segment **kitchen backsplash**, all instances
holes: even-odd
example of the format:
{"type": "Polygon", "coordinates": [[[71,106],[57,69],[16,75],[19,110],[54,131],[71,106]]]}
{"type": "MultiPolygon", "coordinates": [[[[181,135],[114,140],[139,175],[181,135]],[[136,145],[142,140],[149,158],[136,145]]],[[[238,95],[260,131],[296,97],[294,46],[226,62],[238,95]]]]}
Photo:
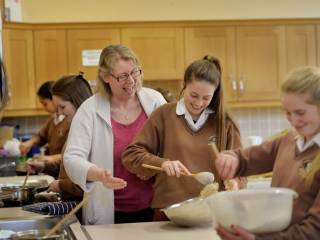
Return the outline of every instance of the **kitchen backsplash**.
{"type": "MultiPolygon", "coordinates": [[[[232,114],[238,123],[239,124],[242,137],[254,135],[262,136],[263,138],[267,138],[280,131],[289,127],[289,125],[281,109],[277,108],[263,108],[261,109],[254,108],[250,109],[242,109],[232,110],[232,114]]],[[[47,117],[30,117],[8,118],[3,118],[2,123],[18,126],[16,133],[20,135],[24,135],[31,134],[37,132],[40,128],[46,121],[47,117]]]]}

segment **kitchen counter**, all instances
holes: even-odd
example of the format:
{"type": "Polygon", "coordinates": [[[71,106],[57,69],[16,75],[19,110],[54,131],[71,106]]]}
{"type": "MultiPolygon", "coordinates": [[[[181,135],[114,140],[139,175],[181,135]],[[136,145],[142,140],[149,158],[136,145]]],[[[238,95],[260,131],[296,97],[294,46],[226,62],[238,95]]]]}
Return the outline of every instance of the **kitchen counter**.
{"type": "MultiPolygon", "coordinates": [[[[38,187],[44,187],[51,183],[54,179],[52,176],[46,175],[30,175],[27,182],[27,185],[32,185],[38,187]]],[[[7,185],[7,184],[14,185],[22,185],[25,179],[25,176],[12,176],[10,177],[0,177],[0,186],[7,185]]]]}
{"type": "Polygon", "coordinates": [[[9,219],[31,219],[44,217],[45,215],[35,213],[27,211],[22,210],[22,208],[20,207],[11,207],[7,208],[0,208],[0,220],[4,219],[8,220],[9,219]]]}
{"type": "MultiPolygon", "coordinates": [[[[97,240],[102,240],[106,239],[111,240],[121,240],[125,239],[136,240],[146,239],[151,240],[177,240],[181,239],[186,240],[193,240],[197,239],[204,240],[220,240],[220,237],[216,233],[212,226],[197,227],[191,228],[187,228],[179,227],[170,222],[150,222],[146,223],[140,223],[120,224],[98,225],[92,225],[80,226],[84,231],[85,235],[89,235],[88,239],[97,240]]],[[[79,230],[73,230],[76,236],[79,234],[79,238],[76,239],[81,239],[83,235],[83,230],[77,229],[79,230]]]]}

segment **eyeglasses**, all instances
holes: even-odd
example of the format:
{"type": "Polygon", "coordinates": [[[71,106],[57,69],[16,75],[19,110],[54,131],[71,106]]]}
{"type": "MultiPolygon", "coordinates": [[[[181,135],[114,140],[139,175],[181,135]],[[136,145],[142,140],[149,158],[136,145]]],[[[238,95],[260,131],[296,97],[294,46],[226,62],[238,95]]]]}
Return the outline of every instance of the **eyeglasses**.
{"type": "Polygon", "coordinates": [[[140,75],[141,77],[142,71],[141,69],[136,69],[134,70],[130,73],[129,74],[125,73],[117,77],[110,73],[110,77],[111,76],[116,79],[119,83],[122,83],[128,80],[130,75],[133,79],[135,79],[136,80],[140,75]]]}

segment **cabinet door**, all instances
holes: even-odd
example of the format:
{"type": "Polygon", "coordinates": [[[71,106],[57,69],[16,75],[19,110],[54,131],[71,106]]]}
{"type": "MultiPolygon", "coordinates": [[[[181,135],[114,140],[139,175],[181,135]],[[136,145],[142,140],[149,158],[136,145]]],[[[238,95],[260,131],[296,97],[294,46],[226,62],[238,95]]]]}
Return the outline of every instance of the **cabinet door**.
{"type": "Polygon", "coordinates": [[[286,26],[286,35],[287,57],[286,61],[287,65],[287,69],[286,70],[288,75],[293,69],[303,66],[309,65],[316,66],[316,29],[315,25],[301,25],[299,26],[286,26]]]}
{"type": "Polygon", "coordinates": [[[134,28],[130,29],[122,29],[122,43],[133,49],[142,63],[142,67],[144,74],[144,80],[164,80],[181,79],[183,75],[184,56],[183,51],[184,48],[183,43],[183,32],[181,28],[134,28]]]}
{"type": "Polygon", "coordinates": [[[222,68],[222,77],[224,84],[224,89],[226,94],[226,98],[228,101],[232,101],[236,100],[237,94],[236,72],[235,39],[235,27],[211,27],[209,28],[185,28],[185,51],[186,67],[195,60],[202,59],[205,55],[209,55],[217,57],[220,61],[222,68]]]}
{"type": "MultiPolygon", "coordinates": [[[[35,53],[36,89],[37,89],[45,82],[49,80],[56,80],[68,73],[67,68],[67,57],[66,34],[65,30],[34,30],[35,53]]],[[[37,108],[41,107],[39,102],[37,100],[37,108]]]]}
{"type": "Polygon", "coordinates": [[[101,50],[107,46],[113,44],[120,44],[120,29],[79,29],[77,30],[68,30],[67,36],[68,42],[68,56],[69,64],[68,68],[70,74],[78,74],[80,70],[85,73],[84,76],[87,80],[92,80],[96,79],[97,75],[97,66],[83,66],[82,55],[84,50],[101,50]]]}
{"type": "Polygon", "coordinates": [[[320,25],[317,25],[317,30],[316,28],[317,34],[317,39],[316,37],[317,41],[317,66],[319,66],[320,68],[320,25]]]}
{"type": "Polygon", "coordinates": [[[286,73],[285,62],[285,31],[284,26],[251,26],[247,27],[237,27],[237,57],[239,92],[239,101],[247,102],[248,101],[254,102],[279,100],[280,86],[281,79],[283,79],[286,73]]]}
{"type": "Polygon", "coordinates": [[[36,93],[35,83],[34,62],[33,39],[33,35],[31,30],[9,29],[3,29],[4,51],[4,62],[6,67],[11,95],[11,99],[7,108],[7,110],[19,110],[34,109],[36,102],[35,91],[36,93]]]}

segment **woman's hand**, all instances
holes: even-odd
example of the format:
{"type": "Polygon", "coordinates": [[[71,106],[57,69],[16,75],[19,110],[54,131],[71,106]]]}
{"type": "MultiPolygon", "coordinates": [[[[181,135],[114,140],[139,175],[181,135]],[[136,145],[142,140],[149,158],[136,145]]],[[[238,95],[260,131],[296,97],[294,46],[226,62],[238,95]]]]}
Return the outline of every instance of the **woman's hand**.
{"type": "Polygon", "coordinates": [[[113,177],[110,170],[101,169],[100,167],[98,178],[100,182],[102,182],[105,187],[108,188],[118,190],[116,189],[121,189],[127,186],[127,182],[120,178],[113,177]]]}
{"type": "Polygon", "coordinates": [[[216,229],[218,235],[224,240],[255,240],[255,235],[247,230],[238,226],[234,225],[231,225],[231,231],[227,229],[220,225],[218,225],[218,226],[216,229]]]}
{"type": "Polygon", "coordinates": [[[59,184],[59,180],[53,180],[55,181],[51,182],[47,190],[47,192],[50,192],[61,193],[60,187],[59,184]]]}
{"type": "Polygon", "coordinates": [[[234,178],[236,172],[237,172],[239,165],[239,159],[236,157],[230,154],[229,154],[222,153],[218,155],[218,157],[215,162],[216,168],[221,178],[221,179],[226,180],[234,178]]]}
{"type": "Polygon", "coordinates": [[[191,174],[189,170],[178,160],[174,160],[176,161],[166,161],[162,163],[161,168],[165,171],[168,176],[174,176],[179,177],[181,176],[181,172],[185,173],[185,174],[189,175],[191,174]]]}
{"type": "Polygon", "coordinates": [[[40,161],[34,161],[30,159],[30,160],[27,161],[27,167],[29,172],[33,173],[38,172],[42,172],[44,170],[45,164],[44,162],[40,161]]]}

